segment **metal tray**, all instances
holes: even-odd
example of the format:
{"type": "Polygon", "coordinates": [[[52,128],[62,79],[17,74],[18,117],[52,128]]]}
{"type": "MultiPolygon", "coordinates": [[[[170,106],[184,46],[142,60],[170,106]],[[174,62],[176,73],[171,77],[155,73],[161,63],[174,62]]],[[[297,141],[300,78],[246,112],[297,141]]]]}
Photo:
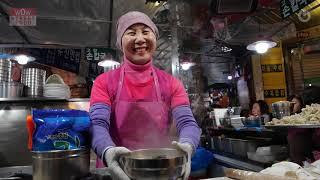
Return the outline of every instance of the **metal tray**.
{"type": "Polygon", "coordinates": [[[263,127],[271,129],[280,128],[320,128],[320,124],[305,124],[293,125],[290,124],[286,125],[266,125],[263,127]]]}

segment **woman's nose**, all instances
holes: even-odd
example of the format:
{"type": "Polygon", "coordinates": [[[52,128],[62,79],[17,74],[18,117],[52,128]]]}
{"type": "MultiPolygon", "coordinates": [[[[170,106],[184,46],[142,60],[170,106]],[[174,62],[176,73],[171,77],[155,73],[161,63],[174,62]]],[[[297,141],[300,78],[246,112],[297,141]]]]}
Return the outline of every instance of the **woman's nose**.
{"type": "Polygon", "coordinates": [[[136,34],[136,38],[135,42],[138,44],[142,44],[146,42],[144,35],[142,33],[138,33],[136,34]]]}

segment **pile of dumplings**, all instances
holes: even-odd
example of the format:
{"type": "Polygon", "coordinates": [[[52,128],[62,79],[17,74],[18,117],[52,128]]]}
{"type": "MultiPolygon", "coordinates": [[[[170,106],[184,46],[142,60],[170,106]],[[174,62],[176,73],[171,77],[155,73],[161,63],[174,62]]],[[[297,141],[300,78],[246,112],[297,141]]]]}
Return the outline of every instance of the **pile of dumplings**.
{"type": "Polygon", "coordinates": [[[310,104],[312,105],[308,105],[304,108],[303,108],[301,113],[283,117],[281,120],[275,118],[270,122],[267,123],[267,125],[298,125],[305,124],[316,125],[320,125],[320,104],[310,104]]]}

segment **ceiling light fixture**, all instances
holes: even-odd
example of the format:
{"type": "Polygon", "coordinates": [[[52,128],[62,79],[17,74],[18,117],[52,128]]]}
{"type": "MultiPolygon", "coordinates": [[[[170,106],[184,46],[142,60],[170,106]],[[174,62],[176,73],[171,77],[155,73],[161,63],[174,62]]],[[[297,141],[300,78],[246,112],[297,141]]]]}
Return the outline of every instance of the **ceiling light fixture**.
{"type": "Polygon", "coordinates": [[[183,71],[184,69],[186,71],[190,69],[190,67],[194,66],[196,64],[189,62],[184,62],[186,63],[181,63],[181,67],[183,71]]]}
{"type": "Polygon", "coordinates": [[[27,63],[35,60],[35,58],[31,56],[29,56],[22,54],[18,54],[20,55],[15,55],[13,59],[17,61],[19,64],[23,65],[27,64],[27,63]]]}
{"type": "Polygon", "coordinates": [[[278,44],[277,43],[272,41],[266,40],[260,40],[255,42],[254,42],[248,45],[247,48],[248,50],[255,51],[260,54],[266,53],[268,50],[269,49],[274,47],[278,44]]]}
{"type": "Polygon", "coordinates": [[[228,52],[232,51],[232,49],[226,46],[222,46],[221,49],[223,52],[228,52]]]}
{"type": "Polygon", "coordinates": [[[191,61],[190,57],[186,56],[184,58],[183,56],[181,63],[180,63],[182,70],[186,71],[190,69],[190,67],[194,66],[195,64],[195,63],[191,61]]]}
{"type": "Polygon", "coordinates": [[[113,67],[118,66],[121,64],[119,62],[109,59],[105,59],[107,60],[103,60],[98,63],[98,66],[105,67],[113,67]]]}

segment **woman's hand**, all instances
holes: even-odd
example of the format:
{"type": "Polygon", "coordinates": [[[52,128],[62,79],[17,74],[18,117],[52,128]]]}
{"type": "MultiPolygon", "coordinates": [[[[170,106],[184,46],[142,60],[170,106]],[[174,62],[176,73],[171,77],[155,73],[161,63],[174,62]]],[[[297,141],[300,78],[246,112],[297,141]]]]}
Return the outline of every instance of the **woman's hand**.
{"type": "Polygon", "coordinates": [[[180,150],[185,151],[183,152],[187,153],[187,161],[184,172],[183,179],[183,180],[187,180],[189,177],[191,169],[191,158],[193,150],[193,148],[191,144],[187,143],[181,143],[174,141],[173,140],[172,145],[175,147],[180,150]]]}
{"type": "Polygon", "coordinates": [[[120,155],[125,154],[131,151],[124,147],[113,147],[109,149],[105,152],[105,153],[104,157],[107,164],[110,170],[112,175],[115,179],[124,180],[130,180],[130,179],[121,168],[119,165],[118,160],[120,155]]]}

